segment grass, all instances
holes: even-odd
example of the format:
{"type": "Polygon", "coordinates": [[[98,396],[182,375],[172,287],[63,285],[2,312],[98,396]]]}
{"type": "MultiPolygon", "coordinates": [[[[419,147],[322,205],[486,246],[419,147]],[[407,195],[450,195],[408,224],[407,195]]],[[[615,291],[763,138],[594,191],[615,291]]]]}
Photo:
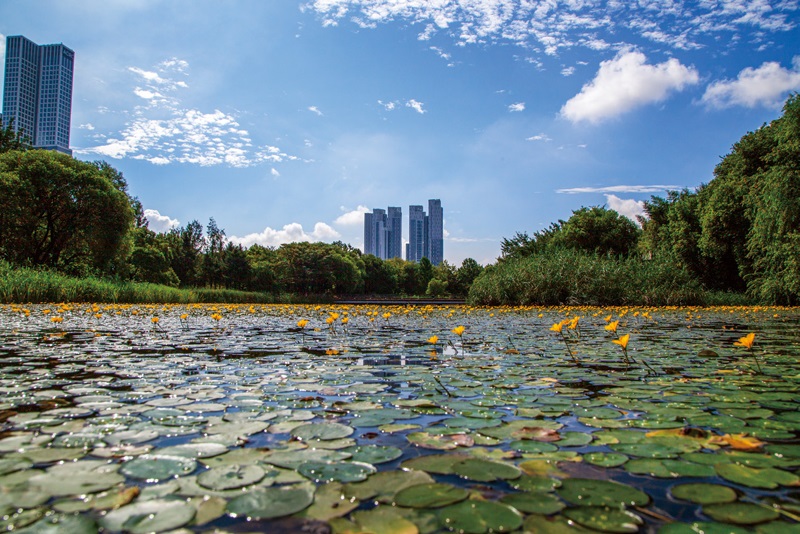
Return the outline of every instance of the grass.
{"type": "Polygon", "coordinates": [[[156,284],[108,280],[94,277],[77,278],[49,271],[15,267],[5,262],[0,261],[0,303],[84,302],[133,303],[282,303],[323,302],[329,299],[316,295],[310,296],[276,295],[265,293],[240,291],[225,289],[210,289],[200,288],[182,289],[156,284]]]}

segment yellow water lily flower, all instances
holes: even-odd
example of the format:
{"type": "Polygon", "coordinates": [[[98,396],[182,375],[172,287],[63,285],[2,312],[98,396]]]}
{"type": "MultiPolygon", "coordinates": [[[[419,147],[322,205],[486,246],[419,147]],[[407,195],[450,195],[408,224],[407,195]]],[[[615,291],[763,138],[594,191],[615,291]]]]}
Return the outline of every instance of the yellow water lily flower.
{"type": "Polygon", "coordinates": [[[159,322],[159,318],[157,317],[153,317],[152,316],[151,321],[153,324],[157,324],[159,322]]]}
{"type": "Polygon", "coordinates": [[[218,321],[222,319],[222,315],[218,313],[215,313],[211,315],[211,318],[216,321],[218,321]]]}
{"type": "Polygon", "coordinates": [[[608,331],[616,333],[619,322],[618,320],[611,322],[604,327],[606,331],[608,331]]]}
{"type": "Polygon", "coordinates": [[[616,344],[620,345],[623,349],[627,349],[628,341],[629,343],[630,334],[626,334],[616,339],[611,341],[615,344],[616,344]]]}
{"type": "Polygon", "coordinates": [[[748,350],[752,349],[753,343],[754,343],[755,333],[751,333],[741,338],[736,342],[734,344],[735,346],[739,346],[747,348],[748,350]]]}
{"type": "Polygon", "coordinates": [[[550,328],[550,330],[559,333],[561,333],[564,325],[563,321],[558,323],[554,323],[550,328]]]}
{"type": "Polygon", "coordinates": [[[435,344],[438,342],[438,336],[434,335],[427,340],[428,343],[435,344]]]}
{"type": "Polygon", "coordinates": [[[465,332],[465,327],[460,325],[459,325],[452,330],[452,332],[459,336],[463,336],[464,330],[465,332]]]}

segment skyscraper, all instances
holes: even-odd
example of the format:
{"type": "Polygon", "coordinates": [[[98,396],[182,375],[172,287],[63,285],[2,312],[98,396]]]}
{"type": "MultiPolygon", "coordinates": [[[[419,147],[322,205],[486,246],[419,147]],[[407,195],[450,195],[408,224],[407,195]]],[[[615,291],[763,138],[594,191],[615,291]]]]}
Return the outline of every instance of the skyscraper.
{"type": "Polygon", "coordinates": [[[430,199],[428,203],[426,255],[433,265],[439,265],[443,260],[443,211],[440,199],[430,199]]]}
{"type": "Polygon", "coordinates": [[[384,260],[396,257],[402,257],[402,210],[398,207],[389,207],[388,211],[381,209],[373,209],[372,213],[364,213],[364,253],[373,255],[384,260]]]}
{"type": "Polygon", "coordinates": [[[423,206],[419,205],[411,205],[409,208],[409,241],[406,254],[406,260],[417,262],[421,260],[425,255],[425,220],[426,218],[423,206]]]}
{"type": "Polygon", "coordinates": [[[11,36],[7,38],[3,100],[3,125],[10,124],[12,120],[16,132],[21,129],[35,148],[51,149],[70,154],[69,142],[70,136],[72,91],[74,63],[74,52],[62,44],[37,45],[23,36],[11,36]]]}

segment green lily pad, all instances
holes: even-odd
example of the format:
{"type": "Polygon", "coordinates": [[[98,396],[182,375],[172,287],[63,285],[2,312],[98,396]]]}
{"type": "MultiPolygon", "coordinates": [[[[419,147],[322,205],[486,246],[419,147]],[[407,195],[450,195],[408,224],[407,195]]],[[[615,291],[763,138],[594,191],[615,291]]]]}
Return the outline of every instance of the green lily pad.
{"type": "Polygon", "coordinates": [[[220,491],[244,487],[253,484],[258,483],[266,474],[265,470],[261,467],[257,465],[231,465],[212,468],[199,474],[197,477],[198,484],[209,489],[220,491]]]}
{"type": "Polygon", "coordinates": [[[593,452],[583,455],[583,461],[601,467],[617,467],[626,463],[630,459],[626,455],[619,453],[593,452]]]}
{"type": "Polygon", "coordinates": [[[52,496],[64,496],[97,493],[108,489],[124,482],[125,478],[116,472],[105,472],[88,471],[84,472],[68,472],[64,473],[50,472],[30,478],[29,484],[39,487],[44,492],[52,496]]]}
{"type": "Polygon", "coordinates": [[[717,521],[742,525],[753,525],[777,519],[780,517],[780,513],[772,507],[764,506],[746,502],[732,502],[728,503],[703,505],[703,513],[717,521]]]}
{"type": "Polygon", "coordinates": [[[512,531],[522,526],[523,517],[516,509],[501,503],[490,501],[467,500],[459,503],[445,507],[438,512],[440,522],[449,529],[470,534],[481,534],[491,532],[512,531]]]}
{"type": "Polygon", "coordinates": [[[395,494],[394,503],[399,506],[418,508],[438,508],[450,505],[461,501],[467,498],[469,493],[466,489],[460,488],[450,484],[436,483],[431,483],[427,484],[421,484],[408,487],[395,494]]]}
{"type": "Polygon", "coordinates": [[[375,467],[370,464],[361,462],[329,462],[309,461],[301,464],[297,469],[302,475],[318,483],[323,482],[353,482],[365,480],[371,474],[377,471],[375,467]]]}
{"type": "Polygon", "coordinates": [[[384,471],[376,473],[363,482],[351,483],[344,486],[344,491],[347,496],[360,500],[372,499],[379,502],[391,503],[396,493],[410,486],[433,483],[434,479],[424,471],[413,469],[394,471],[384,471]]]}
{"type": "Polygon", "coordinates": [[[338,423],[308,423],[296,427],[290,431],[290,434],[296,438],[304,441],[319,440],[333,440],[350,436],[355,431],[352,427],[338,423]]]}
{"type": "Polygon", "coordinates": [[[498,480],[509,480],[517,478],[522,474],[519,468],[511,464],[487,460],[479,458],[471,458],[455,464],[452,466],[453,473],[469,480],[484,482],[492,482],[498,480]]]}
{"type": "Polygon", "coordinates": [[[557,479],[543,476],[535,476],[523,475],[516,479],[509,481],[509,483],[513,488],[521,491],[544,492],[549,492],[560,486],[562,482],[557,479]]]}
{"type": "Polygon", "coordinates": [[[371,464],[379,464],[392,461],[402,456],[402,450],[396,447],[388,446],[368,445],[345,448],[343,451],[352,455],[352,461],[363,462],[371,464]]]}
{"type": "Polygon", "coordinates": [[[571,503],[580,506],[643,506],[649,503],[650,499],[648,495],[638,489],[612,481],[576,478],[562,480],[562,486],[556,491],[562,498],[571,503]]]}
{"type": "Polygon", "coordinates": [[[554,495],[550,493],[534,492],[522,492],[524,493],[509,494],[500,499],[500,502],[507,504],[522,512],[545,515],[552,515],[562,510],[566,505],[554,495]]]}
{"type": "Polygon", "coordinates": [[[191,504],[181,499],[153,499],[155,500],[138,501],[109,512],[99,520],[105,530],[118,532],[123,531],[135,534],[169,530],[179,528],[187,524],[194,518],[196,510],[191,504]]]}
{"type": "Polygon", "coordinates": [[[127,476],[137,479],[150,481],[154,482],[171,478],[190,474],[197,468],[197,462],[192,458],[188,458],[176,456],[163,456],[155,454],[145,454],[122,464],[120,471],[127,476]]]}
{"type": "Polygon", "coordinates": [[[713,504],[733,502],[737,499],[736,491],[729,487],[717,484],[705,483],[689,483],[673,486],[670,490],[671,494],[676,498],[692,502],[698,504],[713,504]]]}
{"type": "Polygon", "coordinates": [[[75,534],[96,534],[98,531],[97,523],[91,517],[79,515],[61,514],[47,516],[28,526],[14,531],[18,534],[60,534],[64,533],[75,534]]]}
{"type": "Polygon", "coordinates": [[[379,506],[370,510],[353,512],[352,516],[358,528],[351,532],[368,532],[378,534],[412,534],[418,532],[416,525],[409,520],[403,517],[397,509],[385,506],[379,506]]]}
{"type": "Polygon", "coordinates": [[[339,451],[318,449],[302,449],[290,451],[277,451],[265,457],[264,461],[277,466],[292,469],[296,469],[305,462],[322,462],[339,461],[349,458],[350,454],[339,451]]]}
{"type": "Polygon", "coordinates": [[[437,450],[452,450],[461,447],[469,447],[474,445],[474,439],[467,434],[463,433],[449,434],[438,434],[427,432],[416,432],[406,435],[408,441],[422,448],[437,450]]]}
{"type": "Polygon", "coordinates": [[[675,458],[681,453],[685,451],[678,447],[654,443],[641,442],[643,443],[622,443],[609,445],[611,449],[617,452],[633,456],[662,459],[675,458]]]}
{"type": "Polygon", "coordinates": [[[636,533],[644,522],[639,516],[627,510],[602,506],[583,506],[576,508],[571,508],[564,511],[563,515],[581,526],[603,532],[622,533],[636,533]]]}
{"type": "Polygon", "coordinates": [[[343,485],[338,482],[332,482],[318,487],[315,492],[313,503],[307,508],[300,513],[301,516],[322,521],[328,521],[333,518],[345,516],[360,505],[360,501],[354,498],[350,498],[345,494],[343,485]]]}
{"type": "Polygon", "coordinates": [[[800,477],[788,472],[773,468],[768,468],[760,469],[732,463],[721,463],[715,465],[715,469],[718,475],[727,480],[736,483],[755,488],[768,489],[774,489],[780,486],[794,486],[800,484],[800,477]]]}
{"type": "Polygon", "coordinates": [[[750,530],[745,528],[733,526],[729,524],[710,522],[704,522],[682,523],[675,522],[666,524],[659,529],[658,534],[696,534],[700,533],[709,534],[751,534],[750,530]]]}
{"type": "Polygon", "coordinates": [[[306,484],[289,486],[271,487],[253,490],[229,501],[227,511],[235,517],[244,517],[254,519],[264,519],[282,517],[302,511],[312,504],[314,497],[314,486],[306,484]]]}
{"type": "Polygon", "coordinates": [[[558,446],[552,443],[529,440],[518,440],[510,443],[510,447],[515,450],[527,453],[533,453],[554,452],[558,450],[560,445],[558,446]]]}
{"type": "Polygon", "coordinates": [[[631,460],[624,465],[624,469],[630,473],[637,474],[645,474],[660,478],[674,478],[686,476],[693,477],[709,477],[714,476],[715,471],[712,466],[704,465],[680,460],[639,458],[631,460]]]}

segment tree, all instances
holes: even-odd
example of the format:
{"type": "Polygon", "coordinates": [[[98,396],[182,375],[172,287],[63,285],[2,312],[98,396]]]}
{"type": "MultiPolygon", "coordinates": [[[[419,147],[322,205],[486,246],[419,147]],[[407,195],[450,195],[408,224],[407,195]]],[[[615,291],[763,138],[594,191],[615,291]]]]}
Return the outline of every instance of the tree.
{"type": "Polygon", "coordinates": [[[15,151],[23,151],[30,148],[30,140],[25,134],[21,127],[18,131],[13,127],[14,122],[13,118],[4,126],[0,120],[0,154],[14,150],[15,151]]]}
{"type": "Polygon", "coordinates": [[[15,264],[41,266],[59,269],[72,274],[114,274],[115,268],[127,253],[126,239],[134,218],[124,179],[120,173],[103,163],[87,163],[53,151],[39,150],[15,151],[0,154],[0,228],[0,256],[15,264]]]}
{"type": "Polygon", "coordinates": [[[627,256],[635,250],[641,230],[631,220],[615,211],[604,207],[595,206],[589,208],[585,207],[575,210],[570,218],[564,223],[560,225],[560,229],[553,238],[554,242],[569,249],[580,250],[601,255],[616,255],[627,256]]]}
{"type": "Polygon", "coordinates": [[[216,223],[215,219],[211,217],[207,226],[206,241],[206,245],[201,265],[202,278],[205,284],[211,287],[220,287],[223,283],[224,279],[225,261],[223,252],[226,238],[225,231],[219,228],[216,223]]]}
{"type": "Polygon", "coordinates": [[[471,286],[476,278],[483,272],[484,268],[475,260],[472,258],[467,258],[462,261],[462,265],[458,269],[456,273],[457,287],[457,291],[453,291],[460,295],[467,295],[471,286]]]}
{"type": "Polygon", "coordinates": [[[206,246],[206,241],[203,235],[203,229],[198,221],[193,220],[184,227],[171,230],[168,236],[172,252],[171,261],[172,268],[180,280],[180,284],[185,287],[197,285],[200,280],[200,267],[201,255],[206,246]]]}
{"type": "Polygon", "coordinates": [[[371,254],[362,255],[362,259],[365,267],[364,290],[365,294],[380,294],[387,295],[396,293],[398,289],[398,284],[397,271],[393,268],[391,264],[371,254]]]}
{"type": "Polygon", "coordinates": [[[247,253],[241,245],[228,242],[224,250],[223,256],[224,260],[224,275],[225,287],[234,289],[243,290],[248,289],[252,275],[250,264],[247,257],[247,253]]]}
{"type": "Polygon", "coordinates": [[[167,285],[177,287],[180,281],[171,266],[171,250],[166,236],[157,234],[146,227],[136,227],[131,231],[133,244],[132,252],[128,260],[130,268],[130,278],[136,281],[167,285]]]}

